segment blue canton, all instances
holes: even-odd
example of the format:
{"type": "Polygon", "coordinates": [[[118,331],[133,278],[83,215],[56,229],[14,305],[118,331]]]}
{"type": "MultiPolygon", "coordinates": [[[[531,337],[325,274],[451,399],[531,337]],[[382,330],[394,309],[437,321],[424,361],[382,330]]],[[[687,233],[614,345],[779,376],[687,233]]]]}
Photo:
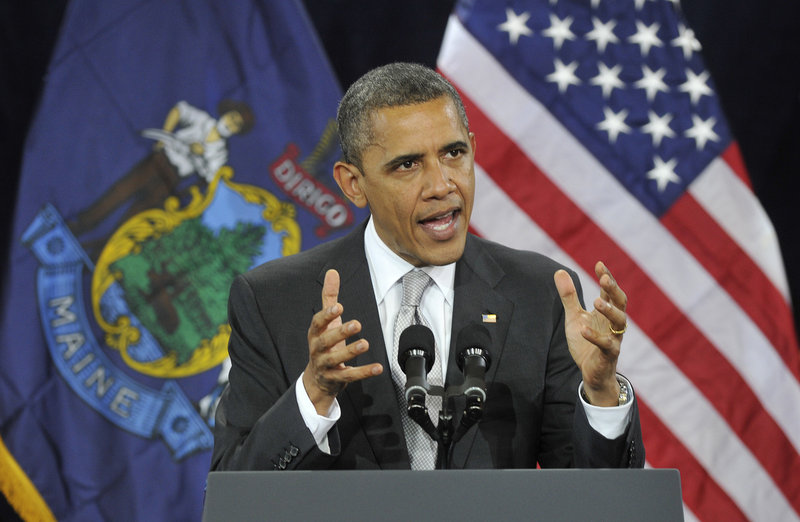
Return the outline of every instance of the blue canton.
{"type": "Polygon", "coordinates": [[[647,208],[658,217],[664,214],[694,180],[732,141],[710,79],[699,54],[700,45],[684,21],[677,3],[669,0],[512,1],[503,3],[479,0],[464,3],[471,11],[458,10],[464,25],[496,58],[516,81],[535,97],[647,208]]]}

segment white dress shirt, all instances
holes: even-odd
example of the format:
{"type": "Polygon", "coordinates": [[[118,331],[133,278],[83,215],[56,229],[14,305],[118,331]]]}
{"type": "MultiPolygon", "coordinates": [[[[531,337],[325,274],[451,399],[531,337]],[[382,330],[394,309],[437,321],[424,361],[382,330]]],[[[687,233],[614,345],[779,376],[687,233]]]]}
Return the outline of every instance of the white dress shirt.
{"type": "MultiPolygon", "coordinates": [[[[380,239],[370,218],[365,231],[365,250],[382,328],[388,358],[393,357],[394,321],[402,302],[402,276],[415,267],[398,256],[380,239]]],[[[420,311],[432,326],[437,350],[436,356],[448,361],[449,352],[454,292],[455,263],[447,265],[421,267],[435,282],[423,295],[420,305],[420,311]]],[[[628,384],[630,399],[625,405],[614,407],[599,407],[588,404],[581,397],[582,382],[576,391],[592,428],[607,438],[612,439],[622,434],[630,420],[633,397],[632,387],[628,384]]],[[[303,385],[301,375],[296,384],[296,395],[301,414],[321,450],[329,453],[327,434],[340,416],[339,401],[335,400],[327,416],[322,416],[317,413],[303,385]]]]}

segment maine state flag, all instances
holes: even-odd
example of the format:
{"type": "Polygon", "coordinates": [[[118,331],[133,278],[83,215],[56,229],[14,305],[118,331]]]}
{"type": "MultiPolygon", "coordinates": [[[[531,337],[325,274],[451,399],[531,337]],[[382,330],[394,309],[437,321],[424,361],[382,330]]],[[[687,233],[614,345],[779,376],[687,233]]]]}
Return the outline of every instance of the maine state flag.
{"type": "Polygon", "coordinates": [[[340,91],[301,5],[297,1],[75,0],[69,3],[36,117],[27,140],[2,299],[0,345],[0,488],[18,512],[31,519],[86,520],[200,520],[212,442],[211,425],[218,395],[227,380],[227,295],[233,276],[275,257],[289,255],[340,235],[364,217],[339,196],[329,172],[339,153],[334,118],[340,91]]]}

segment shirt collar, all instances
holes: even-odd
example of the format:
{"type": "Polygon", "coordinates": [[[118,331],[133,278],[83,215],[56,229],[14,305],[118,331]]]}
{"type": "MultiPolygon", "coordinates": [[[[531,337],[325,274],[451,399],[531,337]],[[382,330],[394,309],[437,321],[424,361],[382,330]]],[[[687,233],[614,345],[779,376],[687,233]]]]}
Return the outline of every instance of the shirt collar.
{"type": "MultiPolygon", "coordinates": [[[[365,253],[370,265],[377,303],[381,303],[393,285],[404,275],[415,267],[400,257],[385,244],[378,235],[371,215],[364,234],[365,253]]],[[[453,305],[455,269],[456,262],[441,266],[427,266],[421,267],[433,280],[444,296],[449,305],[453,305]]]]}

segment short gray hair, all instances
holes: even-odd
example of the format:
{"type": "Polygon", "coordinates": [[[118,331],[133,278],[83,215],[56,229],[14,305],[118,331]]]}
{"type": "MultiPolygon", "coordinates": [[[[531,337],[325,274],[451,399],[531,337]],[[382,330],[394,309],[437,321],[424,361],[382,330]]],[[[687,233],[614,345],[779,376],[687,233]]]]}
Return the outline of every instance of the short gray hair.
{"type": "Polygon", "coordinates": [[[467,116],[462,100],[455,88],[444,78],[431,68],[419,64],[409,63],[393,63],[370,70],[350,86],[339,104],[337,115],[338,132],[344,161],[353,164],[363,172],[361,165],[362,153],[370,144],[373,138],[370,118],[373,111],[384,108],[409,105],[427,102],[448,95],[455,105],[464,128],[469,129],[467,116]]]}

